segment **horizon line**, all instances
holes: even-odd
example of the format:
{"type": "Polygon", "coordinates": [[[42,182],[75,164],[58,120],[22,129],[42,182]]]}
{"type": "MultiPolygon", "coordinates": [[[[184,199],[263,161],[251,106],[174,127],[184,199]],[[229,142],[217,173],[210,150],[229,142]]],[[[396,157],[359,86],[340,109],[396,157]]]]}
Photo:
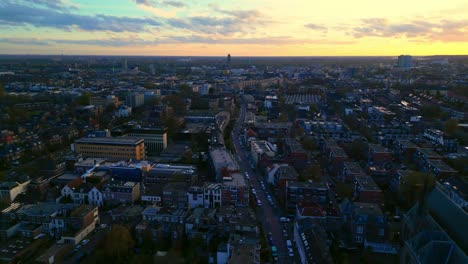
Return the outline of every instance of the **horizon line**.
{"type": "MultiPolygon", "coordinates": [[[[468,56],[468,54],[459,54],[455,55],[439,54],[417,55],[406,54],[392,55],[289,55],[291,56],[283,55],[234,55],[230,54],[231,58],[240,57],[246,57],[269,58],[273,57],[282,58],[299,58],[316,57],[320,58],[333,57],[350,57],[348,58],[357,57],[370,57],[368,58],[377,57],[397,57],[403,55],[408,55],[414,57],[423,57],[446,56],[468,56]]],[[[223,55],[137,55],[125,54],[121,55],[97,54],[20,54],[1,54],[0,52],[0,56],[64,56],[95,56],[118,57],[193,57],[197,58],[206,57],[214,57],[212,58],[221,57],[225,57],[229,54],[223,55]]]]}

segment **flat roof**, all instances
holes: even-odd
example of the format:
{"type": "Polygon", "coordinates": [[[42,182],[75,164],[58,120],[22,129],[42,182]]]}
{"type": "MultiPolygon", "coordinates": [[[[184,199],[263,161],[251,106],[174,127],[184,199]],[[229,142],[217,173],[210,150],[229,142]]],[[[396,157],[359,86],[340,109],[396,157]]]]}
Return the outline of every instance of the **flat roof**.
{"type": "Polygon", "coordinates": [[[355,177],[358,182],[363,188],[364,191],[381,191],[381,190],[377,185],[371,176],[362,176],[360,177],[355,177]]]}
{"type": "Polygon", "coordinates": [[[416,150],[420,152],[424,155],[428,157],[435,157],[440,158],[442,157],[433,150],[429,148],[419,148],[416,150]]]}
{"type": "Polygon", "coordinates": [[[137,145],[145,141],[144,140],[144,139],[137,138],[119,137],[106,137],[104,138],[81,138],[77,140],[75,140],[75,143],[86,144],[109,145],[137,145]]]}
{"type": "Polygon", "coordinates": [[[358,162],[345,162],[344,165],[351,173],[364,173],[364,172],[358,162]]]}

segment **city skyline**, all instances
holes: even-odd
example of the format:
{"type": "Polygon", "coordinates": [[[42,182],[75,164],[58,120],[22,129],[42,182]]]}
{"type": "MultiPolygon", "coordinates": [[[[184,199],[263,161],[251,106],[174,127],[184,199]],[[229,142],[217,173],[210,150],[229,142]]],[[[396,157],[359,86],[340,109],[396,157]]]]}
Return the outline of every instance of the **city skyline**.
{"type": "Polygon", "coordinates": [[[456,0],[446,1],[405,1],[399,0],[387,3],[364,0],[354,1],[331,1],[320,3],[311,3],[303,1],[216,1],[126,0],[104,1],[97,4],[87,0],[62,0],[58,1],[36,0],[7,0],[0,2],[0,33],[0,54],[47,54],[92,55],[203,56],[224,56],[228,53],[238,56],[396,56],[402,54],[409,54],[417,56],[432,55],[468,55],[468,2],[456,0]]]}

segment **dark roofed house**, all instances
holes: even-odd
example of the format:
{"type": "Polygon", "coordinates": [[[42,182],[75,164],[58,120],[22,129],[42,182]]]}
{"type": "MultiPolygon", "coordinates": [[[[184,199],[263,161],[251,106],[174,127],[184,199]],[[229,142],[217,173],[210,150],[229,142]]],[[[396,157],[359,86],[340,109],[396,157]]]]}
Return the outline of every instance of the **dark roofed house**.
{"type": "Polygon", "coordinates": [[[363,202],[380,204],[384,204],[384,194],[375,182],[372,177],[368,176],[356,176],[354,183],[354,196],[358,201],[363,202]]]}
{"type": "Polygon", "coordinates": [[[294,227],[294,240],[296,244],[301,263],[307,264],[320,263],[333,263],[326,241],[327,239],[325,231],[321,225],[317,224],[311,219],[303,219],[295,222],[294,227]]]}

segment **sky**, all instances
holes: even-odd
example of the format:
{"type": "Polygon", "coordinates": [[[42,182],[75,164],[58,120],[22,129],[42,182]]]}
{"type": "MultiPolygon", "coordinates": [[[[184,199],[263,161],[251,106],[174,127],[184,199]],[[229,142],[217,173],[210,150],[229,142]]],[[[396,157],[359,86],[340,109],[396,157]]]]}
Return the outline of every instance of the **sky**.
{"type": "Polygon", "coordinates": [[[468,55],[468,0],[398,0],[386,1],[364,0],[174,0],[0,0],[0,54],[51,54],[84,55],[215,56],[224,56],[229,53],[234,56],[394,56],[402,54],[421,55],[468,55]]]}

